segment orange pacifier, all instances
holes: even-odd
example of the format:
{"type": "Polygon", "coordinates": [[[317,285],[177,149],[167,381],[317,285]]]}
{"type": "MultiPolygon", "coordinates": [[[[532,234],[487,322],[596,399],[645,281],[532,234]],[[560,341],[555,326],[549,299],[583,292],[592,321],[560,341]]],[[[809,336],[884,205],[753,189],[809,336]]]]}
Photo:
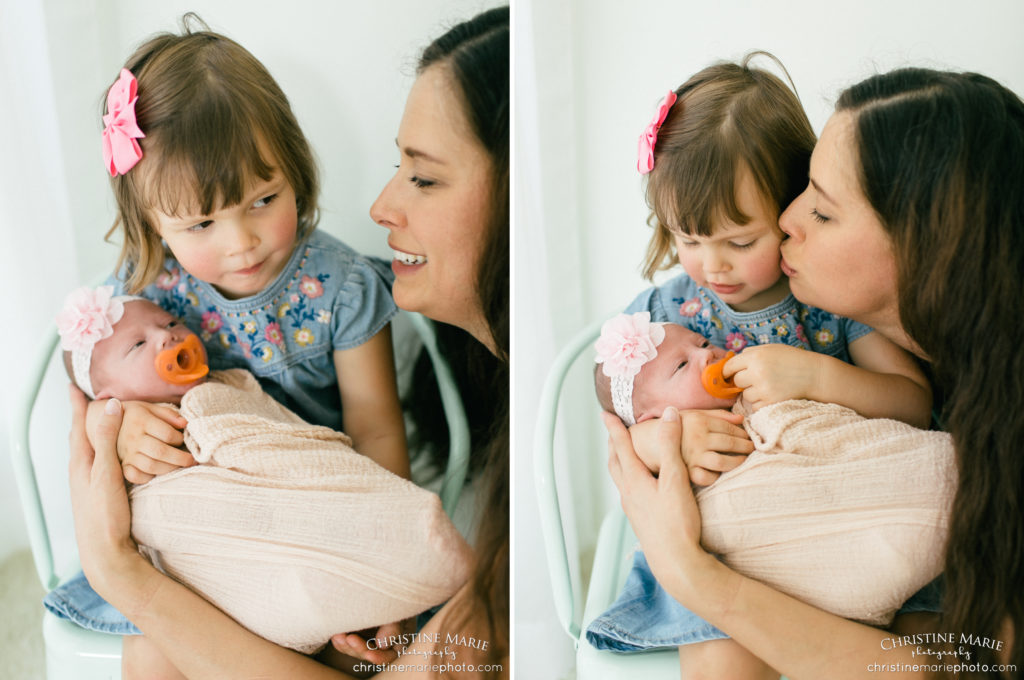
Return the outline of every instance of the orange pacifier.
{"type": "Polygon", "coordinates": [[[742,388],[737,387],[731,380],[727,380],[723,375],[724,364],[735,355],[735,352],[729,351],[724,358],[705,367],[701,375],[702,384],[705,390],[711,395],[717,398],[723,399],[727,399],[742,392],[742,388]]]}
{"type": "Polygon", "coordinates": [[[197,336],[189,335],[183,342],[158,353],[155,363],[157,374],[166,382],[177,385],[182,385],[194,382],[207,375],[209,368],[206,363],[204,350],[197,336]]]}

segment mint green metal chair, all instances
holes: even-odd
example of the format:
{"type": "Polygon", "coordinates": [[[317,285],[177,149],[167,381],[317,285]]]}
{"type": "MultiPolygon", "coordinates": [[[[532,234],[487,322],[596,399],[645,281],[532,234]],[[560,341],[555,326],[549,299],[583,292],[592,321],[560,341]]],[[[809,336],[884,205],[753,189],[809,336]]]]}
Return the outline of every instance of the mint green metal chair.
{"type": "MultiPolygon", "coordinates": [[[[601,322],[597,322],[580,331],[558,355],[549,371],[541,397],[534,443],[535,481],[540,510],[550,577],[556,610],[560,623],[576,646],[576,677],[588,680],[618,680],[676,678],[680,675],[678,654],[675,649],[626,655],[596,650],[580,632],[613,602],[623,585],[631,564],[631,551],[637,540],[618,503],[607,509],[600,527],[588,591],[584,599],[578,573],[577,555],[569,555],[555,472],[555,434],[561,396],[570,370],[580,358],[592,366],[593,343],[599,335],[601,322]]],[[[591,409],[597,419],[596,399],[589,404],[576,404],[574,408],[591,409]]]]}
{"type": "MultiPolygon", "coordinates": [[[[37,573],[45,589],[49,591],[78,572],[77,553],[71,563],[56,565],[54,536],[48,523],[37,474],[37,466],[44,466],[46,474],[67,475],[67,450],[49,452],[33,457],[30,442],[30,427],[40,391],[58,346],[58,337],[54,326],[48,333],[34,360],[28,382],[21,391],[15,416],[12,421],[11,454],[22,507],[37,573]]],[[[42,625],[46,654],[48,680],[116,680],[120,678],[121,636],[89,631],[46,611],[42,625]]],[[[437,379],[450,437],[449,459],[439,493],[448,516],[454,515],[465,482],[469,464],[469,429],[461,399],[450,369],[438,350],[433,323],[420,314],[401,312],[399,316],[407,319],[430,356],[437,379]]],[[[72,518],[67,515],[50,519],[54,522],[64,524],[69,534],[72,518]]],[[[65,432],[68,424],[60,422],[60,429],[65,432]]]]}

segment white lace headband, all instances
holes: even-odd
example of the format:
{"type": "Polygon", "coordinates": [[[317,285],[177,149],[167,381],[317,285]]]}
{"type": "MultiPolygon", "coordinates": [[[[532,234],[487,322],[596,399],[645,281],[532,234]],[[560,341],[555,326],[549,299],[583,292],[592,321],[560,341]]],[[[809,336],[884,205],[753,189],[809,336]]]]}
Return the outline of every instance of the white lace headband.
{"type": "Polygon", "coordinates": [[[657,348],[665,337],[664,324],[650,322],[650,312],[638,312],[633,314],[620,314],[602,324],[600,338],[595,342],[596,362],[602,364],[602,373],[610,378],[612,403],[616,413],[628,427],[636,423],[632,403],[633,382],[643,365],[657,356],[657,348]]]}
{"type": "Polygon", "coordinates": [[[113,286],[100,286],[94,290],[87,287],[77,289],[68,295],[56,320],[63,350],[71,352],[72,370],[75,383],[91,400],[96,398],[90,379],[91,357],[93,349],[98,342],[112,335],[114,326],[123,316],[125,302],[143,299],[137,296],[113,296],[113,286]]]}

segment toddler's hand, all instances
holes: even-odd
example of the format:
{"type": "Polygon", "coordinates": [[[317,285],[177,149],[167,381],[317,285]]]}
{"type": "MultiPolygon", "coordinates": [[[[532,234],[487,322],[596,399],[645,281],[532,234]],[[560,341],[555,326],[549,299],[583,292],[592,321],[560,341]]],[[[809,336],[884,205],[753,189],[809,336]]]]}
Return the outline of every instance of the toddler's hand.
{"type": "Polygon", "coordinates": [[[813,399],[821,372],[820,361],[824,356],[804,349],[780,344],[750,346],[726,363],[722,374],[727,378],[732,378],[736,386],[744,389],[743,398],[755,411],[764,406],[790,399],[813,399]]]}
{"type": "MultiPolygon", "coordinates": [[[[753,445],[744,429],[740,427],[742,416],[723,410],[695,410],[681,412],[682,435],[680,455],[687,468],[692,483],[701,486],[710,485],[722,474],[740,465],[753,450],[753,445]]],[[[637,456],[653,474],[659,474],[661,463],[657,456],[658,448],[657,444],[658,418],[633,425],[629,430],[637,456]]]]}
{"type": "MultiPolygon", "coordinates": [[[[136,401],[123,402],[124,416],[117,442],[117,453],[126,480],[135,484],[141,484],[149,481],[158,475],[165,474],[179,468],[194,465],[195,461],[191,454],[178,448],[184,443],[182,431],[188,422],[174,410],[165,406],[136,401]]],[[[93,414],[101,414],[105,401],[93,401],[89,406],[89,424],[94,420],[93,414]]],[[[92,429],[88,430],[92,441],[92,429]]]]}

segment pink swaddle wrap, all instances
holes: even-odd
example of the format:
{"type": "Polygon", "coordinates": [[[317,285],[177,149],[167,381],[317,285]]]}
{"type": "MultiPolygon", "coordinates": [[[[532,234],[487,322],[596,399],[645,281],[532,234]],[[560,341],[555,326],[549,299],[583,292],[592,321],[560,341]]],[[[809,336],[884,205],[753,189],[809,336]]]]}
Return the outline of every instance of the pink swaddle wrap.
{"type": "Polygon", "coordinates": [[[766,406],[743,421],[756,449],[745,462],[696,494],[702,517],[702,544],[734,569],[808,603],[844,617],[875,625],[887,625],[903,602],[942,572],[950,509],[957,482],[952,441],[947,433],[920,430],[895,420],[865,419],[850,409],[833,404],[796,400],[766,406]]]}
{"type": "Polygon", "coordinates": [[[212,380],[189,391],[182,400],[181,413],[189,421],[185,441],[200,465],[175,471],[131,489],[132,533],[142,553],[164,572],[192,588],[251,631],[282,646],[309,654],[323,647],[333,634],[359,630],[406,618],[447,600],[469,577],[473,552],[446,515],[437,496],[395,475],[353,450],[347,435],[307,423],[265,393],[250,373],[238,369],[214,373],[212,380]]]}

